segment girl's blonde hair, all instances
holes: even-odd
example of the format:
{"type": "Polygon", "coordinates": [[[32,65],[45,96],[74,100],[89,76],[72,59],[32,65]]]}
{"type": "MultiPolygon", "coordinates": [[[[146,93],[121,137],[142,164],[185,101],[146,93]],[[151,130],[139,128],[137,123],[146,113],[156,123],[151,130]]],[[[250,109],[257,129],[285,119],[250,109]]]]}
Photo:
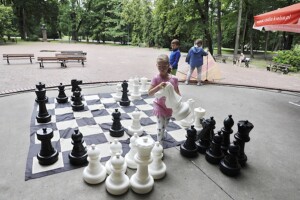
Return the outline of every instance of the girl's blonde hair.
{"type": "Polygon", "coordinates": [[[157,63],[162,62],[166,64],[169,64],[169,59],[168,55],[164,54],[162,54],[158,56],[157,59],[157,63]]]}

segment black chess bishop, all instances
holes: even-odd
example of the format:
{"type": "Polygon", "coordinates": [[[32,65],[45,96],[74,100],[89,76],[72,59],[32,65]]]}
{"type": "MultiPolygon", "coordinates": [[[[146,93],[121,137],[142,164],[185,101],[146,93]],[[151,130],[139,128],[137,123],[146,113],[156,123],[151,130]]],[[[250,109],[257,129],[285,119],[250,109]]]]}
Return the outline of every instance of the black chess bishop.
{"type": "Polygon", "coordinates": [[[226,154],[229,146],[231,142],[230,141],[230,134],[234,133],[233,132],[232,128],[234,124],[234,119],[233,121],[232,115],[228,115],[228,117],[224,119],[223,123],[224,127],[221,129],[222,133],[223,140],[222,141],[221,148],[224,154],[226,154]]]}

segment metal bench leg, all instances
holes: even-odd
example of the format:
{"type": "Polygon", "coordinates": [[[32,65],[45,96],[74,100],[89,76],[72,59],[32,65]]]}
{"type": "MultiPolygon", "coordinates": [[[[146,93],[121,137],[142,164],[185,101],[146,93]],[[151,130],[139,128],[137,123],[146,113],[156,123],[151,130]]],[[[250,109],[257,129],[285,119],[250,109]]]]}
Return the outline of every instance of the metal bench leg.
{"type": "Polygon", "coordinates": [[[11,64],[9,62],[9,57],[7,55],[7,64],[11,64]]]}
{"type": "Polygon", "coordinates": [[[84,66],[84,60],[82,60],[82,66],[84,66]]]}
{"type": "Polygon", "coordinates": [[[30,56],[30,61],[32,65],[32,58],[30,56]]]}

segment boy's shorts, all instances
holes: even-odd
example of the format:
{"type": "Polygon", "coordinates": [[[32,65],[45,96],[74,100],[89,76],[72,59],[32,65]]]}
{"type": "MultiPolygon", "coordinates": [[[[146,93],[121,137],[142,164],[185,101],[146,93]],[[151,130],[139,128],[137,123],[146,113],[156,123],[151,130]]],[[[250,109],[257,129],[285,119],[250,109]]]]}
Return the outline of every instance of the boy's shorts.
{"type": "Polygon", "coordinates": [[[171,72],[172,75],[176,75],[177,71],[177,69],[172,69],[171,72]]]}

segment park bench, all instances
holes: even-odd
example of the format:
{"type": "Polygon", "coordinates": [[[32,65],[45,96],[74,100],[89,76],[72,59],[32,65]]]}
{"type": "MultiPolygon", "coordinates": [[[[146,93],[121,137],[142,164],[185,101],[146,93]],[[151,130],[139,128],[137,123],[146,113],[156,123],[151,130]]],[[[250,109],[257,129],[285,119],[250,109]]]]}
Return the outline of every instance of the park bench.
{"type": "Polygon", "coordinates": [[[61,51],[61,54],[74,55],[87,55],[87,53],[82,51],[61,51]]]}
{"type": "Polygon", "coordinates": [[[21,59],[29,59],[32,64],[32,59],[34,59],[34,54],[3,54],[3,60],[6,60],[8,65],[9,64],[10,64],[9,60],[12,59],[10,60],[14,59],[12,60],[21,59]]]}
{"type": "Polygon", "coordinates": [[[226,56],[224,56],[217,54],[213,56],[215,61],[218,62],[226,63],[226,60],[229,58],[226,56]]]}
{"type": "Polygon", "coordinates": [[[288,64],[277,63],[275,62],[270,62],[267,67],[266,66],[267,71],[273,71],[275,72],[280,71],[284,73],[282,74],[287,74],[291,71],[288,69],[292,66],[288,64]]]}
{"type": "Polygon", "coordinates": [[[84,65],[85,60],[86,62],[86,58],[85,56],[77,55],[70,55],[58,54],[54,57],[38,57],[38,59],[37,59],[40,65],[40,68],[44,68],[44,63],[60,63],[62,68],[66,68],[67,67],[66,63],[69,62],[75,61],[80,62],[80,60],[83,67],[84,65]]]}

